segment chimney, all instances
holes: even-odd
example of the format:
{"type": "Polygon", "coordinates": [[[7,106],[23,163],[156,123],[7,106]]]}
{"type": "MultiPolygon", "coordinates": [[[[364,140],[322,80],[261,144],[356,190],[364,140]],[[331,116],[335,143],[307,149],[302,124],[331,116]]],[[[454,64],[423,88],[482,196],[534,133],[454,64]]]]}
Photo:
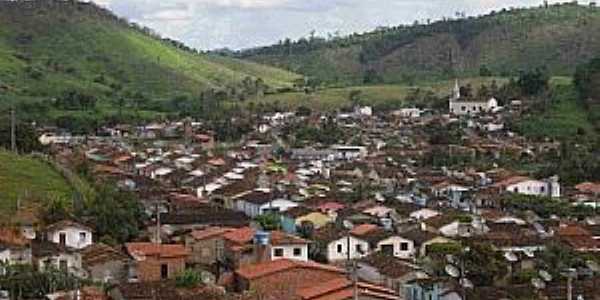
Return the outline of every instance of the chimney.
{"type": "Polygon", "coordinates": [[[254,254],[255,262],[258,263],[267,262],[271,260],[270,233],[265,231],[256,231],[254,239],[254,254]]]}

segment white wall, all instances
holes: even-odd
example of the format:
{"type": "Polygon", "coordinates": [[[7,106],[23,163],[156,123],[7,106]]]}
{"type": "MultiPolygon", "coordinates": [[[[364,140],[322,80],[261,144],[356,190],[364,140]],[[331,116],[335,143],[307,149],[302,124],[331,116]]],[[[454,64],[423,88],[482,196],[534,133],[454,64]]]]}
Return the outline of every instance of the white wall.
{"type": "MultiPolygon", "coordinates": [[[[327,260],[329,261],[346,260],[348,253],[348,237],[344,237],[329,243],[327,249],[327,260]],[[338,245],[341,245],[341,252],[338,252],[338,245]]],[[[355,259],[363,257],[369,254],[369,246],[368,242],[361,240],[351,236],[350,239],[350,258],[355,259]],[[363,252],[362,254],[357,251],[356,245],[360,245],[363,252]]]]}
{"type": "Polygon", "coordinates": [[[60,235],[64,233],[66,236],[66,246],[77,249],[81,249],[86,247],[92,244],[92,234],[90,231],[75,227],[67,227],[60,230],[48,233],[48,240],[59,245],[60,241],[60,235]],[[81,233],[85,233],[85,238],[81,239],[80,236],[81,233]]]}
{"type": "Polygon", "coordinates": [[[306,245],[284,245],[272,246],[271,249],[271,260],[286,259],[290,259],[304,261],[308,261],[308,245],[304,244],[306,245]],[[276,257],[275,254],[276,249],[283,249],[283,257],[276,257]],[[301,249],[301,253],[298,257],[294,255],[294,250],[295,248],[299,248],[301,249]]]}
{"type": "Polygon", "coordinates": [[[414,245],[413,241],[396,236],[394,236],[383,240],[378,243],[376,251],[381,251],[381,245],[393,245],[394,249],[393,256],[399,258],[404,259],[408,259],[413,257],[415,252],[414,245]],[[408,248],[405,251],[401,250],[402,243],[407,243],[408,248]]]}
{"type": "Polygon", "coordinates": [[[555,191],[550,191],[550,186],[547,182],[535,180],[524,181],[519,183],[507,186],[506,190],[510,192],[522,194],[527,195],[541,196],[545,196],[560,197],[560,188],[557,183],[553,190],[555,191]]]}

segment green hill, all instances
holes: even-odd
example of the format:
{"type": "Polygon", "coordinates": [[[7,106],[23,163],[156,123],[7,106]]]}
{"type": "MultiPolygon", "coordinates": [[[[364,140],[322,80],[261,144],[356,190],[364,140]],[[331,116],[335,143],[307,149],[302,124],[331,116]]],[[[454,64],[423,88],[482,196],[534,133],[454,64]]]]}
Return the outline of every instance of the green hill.
{"type": "Polygon", "coordinates": [[[176,41],[160,38],[149,29],[132,24],[93,4],[55,0],[13,1],[0,0],[0,97],[27,99],[49,98],[62,96],[67,91],[77,91],[91,94],[99,98],[114,99],[124,95],[130,95],[140,92],[150,99],[168,99],[180,94],[195,95],[206,89],[242,91],[244,79],[260,80],[271,90],[289,86],[298,76],[290,72],[241,60],[200,53],[176,41]]]}
{"type": "Polygon", "coordinates": [[[46,201],[55,198],[70,200],[72,193],[72,189],[64,178],[48,164],[40,160],[26,156],[21,156],[0,150],[0,215],[8,215],[16,210],[17,204],[17,200],[20,199],[22,208],[27,209],[35,208],[46,201]]]}
{"type": "Polygon", "coordinates": [[[600,52],[600,41],[597,34],[600,30],[600,8],[570,3],[545,7],[504,10],[483,16],[438,21],[428,24],[382,28],[376,31],[327,40],[320,38],[304,38],[294,42],[287,40],[276,45],[239,52],[238,57],[283,68],[314,77],[331,84],[393,83],[426,80],[447,79],[455,76],[468,77],[481,75],[496,76],[516,75],[520,70],[546,66],[553,76],[571,76],[577,64],[586,62],[600,52]]]}

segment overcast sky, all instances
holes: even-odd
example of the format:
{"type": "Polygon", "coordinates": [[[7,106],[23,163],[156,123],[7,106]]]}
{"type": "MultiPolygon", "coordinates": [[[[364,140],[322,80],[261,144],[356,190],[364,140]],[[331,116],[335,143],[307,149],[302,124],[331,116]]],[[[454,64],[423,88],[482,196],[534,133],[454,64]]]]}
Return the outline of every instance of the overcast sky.
{"type": "MultiPolygon", "coordinates": [[[[154,29],[162,35],[182,41],[191,46],[203,50],[221,48],[239,49],[272,44],[287,37],[294,39],[306,36],[314,29],[321,36],[337,32],[343,35],[351,33],[371,30],[377,27],[411,23],[416,20],[439,19],[445,16],[453,16],[458,11],[464,12],[468,15],[476,15],[507,7],[539,6],[544,0],[92,0],[109,8],[119,15],[154,29]]],[[[551,4],[565,1],[550,0],[551,4]]]]}

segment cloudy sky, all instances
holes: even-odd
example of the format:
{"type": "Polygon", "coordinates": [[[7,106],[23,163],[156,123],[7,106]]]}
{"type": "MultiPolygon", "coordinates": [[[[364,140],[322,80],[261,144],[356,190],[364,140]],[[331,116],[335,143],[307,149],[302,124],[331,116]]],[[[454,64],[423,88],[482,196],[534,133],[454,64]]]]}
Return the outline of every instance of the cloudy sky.
{"type": "MultiPolygon", "coordinates": [[[[538,6],[544,0],[92,0],[109,8],[119,15],[152,28],[164,36],[176,39],[196,48],[205,50],[227,47],[233,49],[239,49],[271,44],[288,37],[295,39],[306,36],[314,29],[318,35],[325,36],[329,33],[345,34],[370,30],[376,27],[411,23],[416,20],[439,19],[445,16],[453,16],[457,11],[464,12],[468,15],[476,15],[507,7],[538,6]]],[[[550,0],[551,4],[562,0],[550,0]]]]}

